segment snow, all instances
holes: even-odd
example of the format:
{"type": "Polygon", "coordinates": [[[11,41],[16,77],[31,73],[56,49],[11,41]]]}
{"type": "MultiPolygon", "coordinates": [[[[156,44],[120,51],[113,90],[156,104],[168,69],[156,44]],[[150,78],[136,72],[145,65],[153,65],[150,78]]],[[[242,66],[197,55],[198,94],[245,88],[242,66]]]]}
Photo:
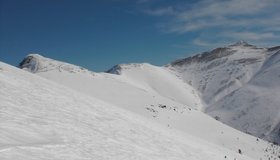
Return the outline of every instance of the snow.
{"type": "Polygon", "coordinates": [[[119,70],[116,72],[120,73],[121,77],[131,84],[138,87],[146,90],[152,93],[156,94],[170,100],[178,102],[196,109],[200,109],[203,104],[201,103],[200,99],[196,93],[191,86],[185,83],[177,77],[173,75],[167,70],[164,68],[155,66],[145,63],[141,64],[126,64],[118,66],[119,70]]]}
{"type": "Polygon", "coordinates": [[[279,64],[279,47],[269,48],[258,48],[245,42],[241,42],[223,48],[219,48],[201,55],[179,60],[168,65],[166,67],[173,71],[173,73],[183,79],[186,83],[190,83],[197,90],[205,105],[204,111],[213,117],[219,117],[219,121],[246,133],[274,142],[280,143],[279,133],[280,125],[279,95],[280,91],[279,74],[280,69],[279,64]]]}
{"type": "Polygon", "coordinates": [[[258,70],[261,66],[266,57],[265,56],[265,49],[258,49],[241,46],[233,46],[231,47],[219,48],[205,54],[206,56],[202,57],[198,62],[186,63],[182,66],[174,65],[168,65],[167,68],[175,71],[177,75],[189,83],[200,92],[201,97],[206,104],[210,104],[214,103],[226,95],[239,88],[245,83],[247,83],[250,79],[258,70]],[[224,91],[223,88],[227,88],[224,91]]]}
{"type": "MultiPolygon", "coordinates": [[[[127,70],[123,71],[123,76],[105,73],[94,73],[89,71],[85,72],[64,70],[59,69],[70,64],[53,60],[41,56],[39,59],[36,54],[34,60],[39,67],[40,65],[41,70],[37,70],[36,74],[59,83],[68,87],[110,103],[127,109],[138,113],[147,114],[145,107],[152,105],[164,104],[170,106],[176,106],[183,110],[187,107],[196,109],[201,108],[202,105],[199,97],[191,87],[171,74],[165,68],[153,66],[148,64],[137,64],[135,67],[127,66],[127,70]],[[50,67],[49,64],[53,64],[50,67]]],[[[71,68],[80,68],[77,66],[71,65],[71,68]]],[[[29,69],[24,67],[24,71],[29,69]]]]}
{"type": "MultiPolygon", "coordinates": [[[[0,159],[9,159],[13,160],[20,159],[103,159],[179,159],[201,160],[208,159],[224,159],[225,155],[228,159],[256,159],[248,157],[244,150],[244,154],[239,154],[228,149],[208,142],[197,137],[176,131],[170,130],[151,121],[142,117],[87,95],[75,91],[71,89],[40,77],[0,62],[0,114],[0,159]]],[[[260,140],[256,146],[267,147],[267,143],[260,140]]],[[[273,147],[274,151],[279,148],[273,147]]]]}
{"type": "MultiPolygon", "coordinates": [[[[200,66],[193,62],[194,67],[191,65],[187,67],[183,66],[183,71],[189,71],[194,75],[183,74],[178,74],[178,68],[169,67],[159,67],[148,64],[125,64],[116,66],[107,73],[94,73],[90,71],[84,72],[78,70],[74,72],[67,70],[60,70],[64,65],[69,66],[70,64],[49,59],[41,56],[36,63],[45,70],[37,70],[35,74],[63,85],[88,96],[96,98],[126,110],[143,116],[150,119],[146,123],[156,122],[166,126],[169,131],[178,131],[182,137],[189,136],[197,138],[213,145],[218,146],[236,154],[240,148],[243,154],[253,159],[258,159],[270,156],[275,157],[279,155],[278,146],[273,145],[272,150],[266,151],[271,148],[271,144],[236,130],[210,117],[201,111],[208,108],[208,104],[204,104],[203,94],[195,81],[186,83],[188,76],[193,77],[205,78],[205,75],[195,75],[195,74],[208,74],[207,70],[197,71],[192,69],[208,68],[204,66],[214,66],[220,62],[211,63],[205,61],[206,65],[200,66]],[[51,69],[47,64],[52,64],[51,69]]],[[[264,62],[258,62],[251,68],[247,67],[245,78],[238,81],[233,88],[228,88],[215,98],[217,102],[228,94],[247,83],[252,75],[255,75],[264,62]]],[[[241,49],[237,52],[244,56],[246,60],[256,56],[261,60],[266,59],[265,49],[257,49],[257,54],[255,54],[255,49],[251,47],[249,54],[245,53],[248,47],[231,47],[235,50],[241,49]]],[[[218,84],[225,79],[219,79],[227,72],[218,72],[229,69],[224,66],[216,71],[221,76],[211,82],[218,84]]],[[[239,71],[230,76],[230,80],[236,80],[236,77],[241,75],[246,71],[239,71]]],[[[230,56],[231,62],[238,62],[238,56],[230,53],[230,56]]],[[[213,95],[213,90],[220,89],[207,85],[213,89],[206,92],[213,95]]],[[[218,52],[222,58],[226,58],[223,54],[218,52]]],[[[80,68],[77,66],[71,65],[71,68],[80,68]]]]}
{"type": "Polygon", "coordinates": [[[243,40],[242,40],[241,40],[229,46],[254,46],[249,44],[245,41],[243,40]]]}
{"type": "Polygon", "coordinates": [[[280,117],[279,107],[280,101],[279,97],[280,93],[280,84],[279,86],[280,78],[280,52],[278,51],[266,60],[264,64],[257,74],[246,84],[243,87],[229,95],[219,102],[209,107],[208,113],[211,115],[217,115],[221,117],[222,121],[241,130],[243,130],[249,133],[265,139],[279,143],[280,117]]]}

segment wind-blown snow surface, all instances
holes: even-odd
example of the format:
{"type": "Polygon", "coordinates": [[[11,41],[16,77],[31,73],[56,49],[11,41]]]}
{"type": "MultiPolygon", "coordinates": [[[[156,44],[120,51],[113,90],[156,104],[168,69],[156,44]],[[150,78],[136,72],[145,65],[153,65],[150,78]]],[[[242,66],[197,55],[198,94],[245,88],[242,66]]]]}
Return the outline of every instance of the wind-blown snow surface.
{"type": "Polygon", "coordinates": [[[202,99],[205,103],[205,111],[206,113],[227,124],[242,131],[267,140],[280,143],[280,97],[280,66],[279,57],[280,47],[268,48],[258,48],[243,42],[237,44],[217,49],[187,58],[176,61],[166,66],[173,72],[195,88],[202,99]]]}
{"type": "MultiPolygon", "coordinates": [[[[212,159],[224,159],[225,156],[230,159],[251,159],[245,154],[240,154],[185,134],[182,136],[179,132],[175,133],[167,130],[138,116],[91,97],[79,93],[29,73],[0,62],[0,114],[0,159],[9,159],[13,160],[20,159],[53,159],[126,159],[181,159],[199,160],[212,159]]],[[[263,149],[267,143],[260,141],[255,144],[262,147],[256,149],[263,149]]],[[[275,151],[279,148],[271,147],[275,151]]]]}
{"type": "MultiPolygon", "coordinates": [[[[196,90],[169,71],[169,68],[152,66],[148,64],[137,64],[117,65],[108,72],[116,74],[100,73],[94,73],[80,67],[46,58],[39,55],[28,55],[21,65],[21,68],[34,72],[31,68],[35,68],[35,74],[59,83],[86,94],[97,98],[149,118],[167,126],[172,130],[179,130],[183,132],[182,134],[198,137],[212,144],[226,148],[234,152],[238,152],[238,148],[242,150],[242,154],[253,158],[254,159],[264,158],[271,154],[269,144],[249,135],[243,133],[221,123],[199,111],[204,105],[200,100],[196,90]]],[[[274,156],[278,156],[279,153],[275,149],[274,156]]]]}

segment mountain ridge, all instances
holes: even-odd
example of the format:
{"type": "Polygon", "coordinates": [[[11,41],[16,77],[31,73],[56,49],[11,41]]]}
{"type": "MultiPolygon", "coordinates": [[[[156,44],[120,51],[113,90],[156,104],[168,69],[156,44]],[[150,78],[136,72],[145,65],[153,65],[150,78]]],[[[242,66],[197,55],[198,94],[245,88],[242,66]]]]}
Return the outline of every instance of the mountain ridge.
{"type": "MultiPolygon", "coordinates": [[[[154,66],[146,63],[140,64],[136,63],[116,65],[104,73],[99,74],[95,73],[95,77],[100,77],[100,81],[103,81],[101,77],[109,77],[113,80],[129,83],[132,87],[136,87],[138,91],[130,91],[137,94],[143,96],[142,92],[146,92],[145,96],[148,100],[146,104],[139,101],[138,107],[142,107],[146,105],[151,105],[160,104],[163,99],[159,98],[152,104],[150,104],[157,95],[169,101],[169,105],[174,105],[172,101],[176,102],[176,106],[180,106],[178,110],[184,110],[184,104],[193,109],[197,109],[203,111],[218,120],[226,124],[242,131],[275,143],[280,143],[279,132],[280,126],[274,125],[270,130],[276,131],[268,134],[264,129],[260,129],[255,125],[251,126],[254,131],[249,131],[236,124],[246,125],[246,121],[238,121],[235,117],[241,113],[247,113],[247,107],[243,106],[238,112],[229,110],[224,110],[222,116],[218,108],[219,105],[224,106],[223,103],[227,104],[231,109],[236,102],[232,99],[229,99],[233,94],[251,82],[257,74],[263,74],[263,66],[268,62],[267,60],[279,53],[280,46],[268,48],[259,48],[245,42],[238,42],[235,44],[214,49],[212,51],[177,60],[161,67],[154,66]],[[233,113],[237,114],[231,117],[236,120],[224,119],[225,115],[233,113]],[[167,81],[174,82],[178,85],[176,90],[172,91],[170,89],[175,87],[167,81]],[[167,78],[169,80],[159,83],[159,82],[167,78]],[[171,87],[162,90],[166,85],[171,87]],[[230,106],[225,102],[233,102],[230,106]],[[183,95],[188,95],[185,101],[183,95]],[[116,76],[112,76],[109,74],[116,74],[116,76]],[[192,104],[188,102],[195,100],[192,104]],[[186,89],[179,89],[181,88],[188,88],[186,89]]],[[[125,100],[127,96],[136,99],[128,94],[123,97],[116,93],[116,99],[125,100]]],[[[112,91],[108,91],[108,93],[104,92],[102,96],[94,92],[93,95],[102,98],[106,95],[110,95],[112,91]]],[[[125,103],[119,103],[118,100],[110,100],[111,103],[116,103],[121,106],[128,105],[125,103]]],[[[264,123],[265,119],[269,117],[267,114],[267,117],[256,119],[259,124],[264,123]]],[[[148,107],[155,116],[158,111],[152,108],[148,107]]],[[[277,78],[274,81],[274,89],[279,84],[277,78]]],[[[277,109],[273,112],[279,113],[278,109],[274,107],[277,103],[269,107],[277,109]]],[[[262,124],[267,127],[271,125],[272,121],[267,124],[262,124]]],[[[251,94],[256,94],[252,92],[242,91],[251,94]]],[[[249,104],[250,102],[244,101],[244,104],[249,104]]],[[[271,119],[278,119],[277,115],[271,119]]],[[[264,111],[260,105],[260,111],[264,111]]],[[[113,83],[108,81],[107,85],[113,83]]],[[[254,95],[249,95],[248,97],[254,97],[254,95]]],[[[257,118],[254,115],[252,119],[257,118]]],[[[48,75],[41,75],[43,76],[48,77],[48,75]]],[[[121,86],[120,90],[124,90],[121,86]]],[[[270,65],[277,66],[275,64],[270,65]]],[[[276,71],[280,70],[276,68],[276,71]]],[[[280,121],[276,121],[278,124],[280,121]]],[[[26,68],[22,66],[21,68],[26,68]]]]}
{"type": "MultiPolygon", "coordinates": [[[[1,121],[0,144],[0,159],[55,159],[90,159],[94,158],[103,159],[169,159],[177,160],[190,158],[194,160],[202,160],[208,158],[218,159],[223,160],[225,155],[229,158],[237,158],[243,160],[251,160],[255,156],[251,157],[247,153],[241,154],[227,149],[192,136],[173,131],[150,121],[142,117],[87,95],[83,94],[57,83],[34,74],[29,73],[4,63],[0,62],[0,84],[1,88],[0,93],[0,109],[1,113],[6,113],[0,117],[1,121]]],[[[276,156],[275,154],[267,153],[262,151],[269,145],[266,142],[260,141],[256,149],[263,152],[255,157],[276,156]]],[[[274,151],[280,149],[276,147],[272,147],[274,151]]],[[[250,136],[248,140],[252,141],[250,136]]]]}
{"type": "MultiPolygon", "coordinates": [[[[270,146],[271,144],[261,140],[256,140],[254,136],[247,135],[232,128],[222,124],[199,111],[194,110],[191,108],[187,108],[182,114],[180,108],[169,108],[172,107],[164,103],[158,106],[148,106],[150,107],[148,112],[158,110],[157,116],[152,119],[160,121],[164,120],[171,124],[165,127],[169,130],[167,134],[175,134],[180,121],[181,121],[181,126],[184,126],[186,128],[181,128],[180,133],[183,137],[192,137],[200,139],[210,145],[213,145],[214,149],[217,144],[218,148],[224,148],[220,151],[223,153],[216,153],[216,151],[211,151],[212,156],[218,155],[213,159],[224,159],[225,156],[232,159],[236,158],[241,159],[255,159],[264,158],[268,156],[273,157],[277,156],[278,146],[270,146]],[[167,114],[172,121],[168,121],[168,116],[165,120],[164,114],[167,114]],[[179,121],[173,121],[176,117],[179,121]],[[239,153],[239,150],[242,150],[242,154],[239,153]],[[264,150],[269,149],[269,152],[264,150]],[[277,152],[273,154],[272,151],[277,152]]],[[[81,94],[79,93],[80,96],[76,96],[77,93],[73,95],[63,84],[67,83],[64,78],[62,81],[64,83],[57,84],[49,77],[45,77],[39,74],[46,74],[46,72],[38,72],[38,74],[32,75],[32,80],[25,80],[27,79],[19,76],[20,75],[31,75],[20,71],[13,73],[9,68],[4,65],[0,63],[0,68],[3,68],[4,73],[0,72],[0,76],[8,74],[12,75],[11,80],[14,76],[18,80],[28,81],[29,85],[26,85],[24,81],[24,83],[15,83],[25,87],[17,89],[19,93],[22,90],[32,90],[31,95],[24,91],[29,98],[34,98],[38,101],[43,102],[36,96],[42,96],[35,92],[33,87],[37,86],[39,90],[45,90],[43,95],[47,95],[49,91],[55,92],[59,89],[59,92],[67,92],[62,96],[70,96],[72,100],[70,101],[66,99],[65,104],[70,102],[71,106],[67,105],[67,114],[66,115],[70,114],[68,110],[72,108],[78,101],[80,104],[80,100],[81,94]],[[48,86],[51,87],[46,90],[47,83],[42,82],[38,80],[38,75],[42,79],[48,79],[46,81],[52,81],[56,89],[51,89],[54,87],[48,86]],[[62,91],[58,88],[64,88],[62,91]],[[42,86],[39,84],[44,83],[42,86]]],[[[12,148],[3,148],[4,152],[0,155],[9,156],[13,154],[17,154],[25,157],[29,157],[32,155],[27,155],[22,152],[16,150],[12,148]]],[[[53,70],[50,70],[49,73],[56,72],[56,77],[62,74],[72,75],[77,75],[80,77],[81,75],[68,72],[61,72],[53,70]]],[[[193,159],[202,159],[209,158],[206,152],[204,157],[204,152],[200,152],[200,155],[193,157],[193,159]]],[[[106,118],[98,118],[98,123],[96,124],[102,125],[101,120],[104,120],[105,126],[107,123],[107,119],[113,119],[106,116],[106,118]]],[[[50,100],[48,99],[53,99],[57,94],[52,93],[52,95],[48,98],[43,100],[44,103],[50,100]]],[[[4,86],[8,87],[7,89],[3,90],[4,93],[9,94],[9,89],[9,85],[7,85],[5,80],[4,86]]],[[[25,149],[25,153],[31,152],[29,146],[32,148],[32,145],[27,146],[24,145],[25,149]]],[[[204,144],[199,150],[204,149],[202,150],[208,152],[207,145],[203,143],[204,144]]],[[[75,113],[70,113],[74,115],[81,113],[79,110],[83,111],[83,107],[75,111],[75,113]]],[[[198,153],[190,148],[188,153],[194,155],[198,153]]],[[[180,139],[188,144],[192,144],[192,141],[185,139],[180,139]]],[[[23,100],[29,104],[23,106],[28,106],[33,103],[31,100],[23,100]]],[[[99,112],[94,112],[94,116],[103,117],[103,115],[99,115],[99,112]]],[[[51,108],[56,108],[56,105],[61,104],[54,101],[50,102],[56,104],[51,108]]],[[[144,152],[136,152],[140,155],[144,156],[147,154],[144,152]]],[[[57,101],[58,100],[64,101],[65,98],[57,97],[57,101]]],[[[55,136],[60,134],[57,129],[53,128],[56,132],[55,136]]],[[[93,97],[95,100],[96,96],[88,95],[84,97],[93,97]]],[[[102,138],[96,142],[103,144],[102,138]]],[[[164,153],[168,159],[170,152],[164,153]]],[[[33,152],[33,156],[34,156],[42,152],[33,152]]],[[[180,154],[177,154],[178,159],[183,159],[180,154]]],[[[26,122],[34,119],[27,117],[26,122]]],[[[136,130],[134,134],[139,134],[143,132],[139,133],[139,130],[136,130]]],[[[51,155],[55,157],[54,153],[57,154],[57,153],[53,151],[51,155]]],[[[93,78],[99,77],[100,75],[96,74],[93,78]]],[[[4,80],[1,77],[0,86],[4,80]]],[[[21,122],[25,122],[24,116],[21,121],[21,122]]],[[[91,104],[87,100],[85,104],[91,104]]],[[[86,146],[91,147],[89,142],[86,146]]],[[[108,144],[109,147],[115,144],[108,144]]],[[[78,149],[83,150],[84,146],[78,149]]],[[[113,153],[119,150],[112,150],[113,153]]],[[[4,94],[0,98],[5,98],[4,94]]],[[[151,120],[146,120],[148,121],[142,123],[147,123],[151,120]]],[[[56,146],[49,145],[50,148],[56,146]]],[[[26,95],[21,97],[25,99],[26,95]]],[[[76,152],[71,152],[71,155],[75,153],[76,152]]],[[[79,139],[77,136],[75,133],[75,137],[79,139]]],[[[75,143],[73,143],[73,147],[75,147],[75,143]]],[[[99,104],[98,101],[94,104],[99,104]]],[[[35,108],[40,108],[40,105],[35,108]]],[[[41,124],[36,124],[42,127],[41,124]]],[[[197,144],[192,147],[195,147],[199,144],[197,144]]],[[[59,149],[61,154],[62,149],[59,149]]],[[[124,155],[128,154],[125,151],[124,155]]],[[[104,76],[102,79],[104,83],[104,76]]],[[[15,103],[17,101],[10,101],[15,103]]],[[[108,111],[101,111],[105,113],[108,111]]],[[[126,90],[122,90],[123,93],[126,90]]],[[[121,133],[118,130],[117,133],[121,133]]],[[[38,146],[39,149],[42,146],[38,146]]],[[[95,156],[94,152],[92,156],[95,156]]],[[[154,155],[153,158],[157,158],[154,155]]],[[[89,113],[86,111],[87,115],[89,113]]],[[[80,124],[76,122],[75,124],[80,124]]],[[[43,148],[42,150],[46,152],[43,148]]],[[[80,78],[84,79],[85,77],[80,78]]],[[[13,81],[7,80],[11,82],[13,81]]],[[[86,92],[82,92],[83,94],[86,92]]],[[[101,107],[99,110],[103,108],[101,107]]],[[[23,130],[25,129],[21,127],[23,130]]],[[[83,134],[86,132],[82,132],[83,134]]],[[[30,138],[33,136],[29,136],[30,138]]],[[[118,158],[118,156],[114,158],[118,158]]],[[[192,156],[188,156],[189,158],[192,156]]],[[[109,129],[112,130],[113,128],[109,129]]],[[[137,141],[138,144],[138,138],[137,141]]]]}
{"type": "MultiPolygon", "coordinates": [[[[257,96],[268,96],[260,94],[263,91],[259,90],[257,94],[256,91],[247,91],[243,89],[250,85],[257,77],[265,76],[265,73],[269,71],[264,66],[266,65],[278,55],[280,50],[279,46],[268,48],[258,48],[254,46],[245,44],[247,45],[240,47],[236,46],[224,48],[220,48],[204,53],[206,56],[197,55],[176,61],[166,66],[172,70],[187,83],[192,84],[199,92],[206,105],[205,112],[215,118],[218,118],[220,121],[245,132],[279,144],[280,137],[279,126],[271,125],[276,127],[274,128],[270,128],[270,124],[264,124],[267,118],[278,119],[276,123],[280,125],[279,116],[272,113],[272,112],[279,113],[279,105],[278,98],[274,97],[270,104],[268,101],[266,105],[260,102],[263,107],[262,107],[257,104],[259,109],[258,114],[260,114],[268,109],[270,113],[264,117],[255,115],[246,120],[240,121],[232,114],[233,121],[227,118],[231,113],[227,110],[222,108],[238,108],[239,111],[233,111],[238,115],[244,113],[243,117],[250,117],[247,110],[251,103],[249,100],[257,96]],[[228,98],[237,92],[243,95],[243,107],[235,107],[239,103],[233,98],[228,98]],[[275,131],[271,136],[267,133],[265,129],[258,128],[258,124],[262,124],[264,128],[268,127],[275,131]],[[249,123],[249,129],[242,127],[243,125],[247,126],[247,121],[250,119],[254,119],[257,121],[249,123]],[[221,108],[221,110],[213,113],[208,112],[214,109],[211,108],[221,108]],[[198,59],[211,57],[210,61],[205,61],[205,59],[197,60],[198,59]],[[240,90],[249,94],[240,93],[239,89],[240,90]],[[222,57],[219,51],[223,51],[222,57]],[[251,98],[244,100],[246,96],[251,98]],[[270,114],[275,115],[274,117],[270,117],[270,114]],[[250,125],[255,126],[250,129],[250,125]],[[198,82],[200,83],[193,84],[193,82],[198,82]]],[[[266,77],[263,81],[271,79],[275,91],[271,89],[266,92],[277,94],[280,90],[279,85],[279,77],[277,77],[280,71],[280,67],[278,67],[277,63],[270,63],[270,66],[274,66],[275,75],[271,75],[271,77],[266,77]]],[[[265,82],[260,82],[253,85],[257,87],[265,82]]],[[[264,98],[261,102],[265,102],[264,98]]]]}

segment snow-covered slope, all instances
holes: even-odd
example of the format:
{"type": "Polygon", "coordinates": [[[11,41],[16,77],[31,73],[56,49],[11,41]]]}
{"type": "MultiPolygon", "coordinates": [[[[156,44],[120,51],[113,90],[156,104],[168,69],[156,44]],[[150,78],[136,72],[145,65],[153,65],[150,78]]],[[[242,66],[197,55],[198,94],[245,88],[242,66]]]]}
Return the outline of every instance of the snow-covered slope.
{"type": "MultiPolygon", "coordinates": [[[[125,69],[128,73],[124,76],[120,76],[106,73],[95,73],[74,65],[46,58],[37,54],[29,54],[20,64],[20,68],[30,71],[48,79],[50,79],[80,91],[114,104],[126,107],[129,109],[131,104],[139,106],[138,108],[146,107],[152,103],[155,104],[162,102],[167,105],[174,105],[182,108],[183,107],[200,108],[201,106],[200,100],[194,90],[192,90],[190,86],[177,78],[164,68],[153,66],[148,64],[126,65],[125,69]]],[[[124,69],[124,64],[120,68],[124,69]]]]}
{"type": "Polygon", "coordinates": [[[242,131],[267,140],[280,143],[280,101],[279,97],[280,89],[280,80],[279,53],[280,47],[268,48],[260,48],[250,45],[245,42],[240,42],[233,45],[221,48],[214,49],[214,50],[176,61],[165,66],[173,71],[175,74],[194,87],[202,99],[205,103],[205,111],[206,113],[227,124],[242,131]]]}
{"type": "MultiPolygon", "coordinates": [[[[170,130],[181,130],[183,134],[190,135],[197,137],[217,146],[221,146],[237,153],[240,148],[245,155],[258,159],[267,155],[266,148],[268,144],[252,136],[243,133],[225,125],[206,115],[199,110],[204,107],[202,102],[201,102],[196,90],[186,83],[181,79],[170,72],[169,68],[152,66],[148,64],[128,64],[124,65],[117,65],[107,72],[115,74],[99,73],[87,74],[93,72],[87,71],[86,73],[76,72],[71,72],[63,70],[59,70],[59,67],[51,67],[57,69],[48,69],[43,72],[36,70],[35,74],[59,83],[86,94],[97,98],[141,115],[145,116],[162,124],[170,128],[170,130]]],[[[48,68],[48,64],[54,64],[51,66],[59,66],[70,65],[57,61],[53,60],[37,55],[30,55],[26,57],[31,60],[21,63],[21,69],[30,70],[30,64],[35,64],[41,68],[48,68]]],[[[80,68],[74,66],[71,68],[80,68]]]]}
{"type": "Polygon", "coordinates": [[[178,60],[166,66],[167,67],[178,72],[180,77],[181,77],[187,82],[199,91],[201,96],[205,103],[210,104],[214,103],[226,95],[239,88],[244,84],[248,82],[251,78],[260,68],[264,62],[267,56],[265,48],[257,48],[254,46],[248,45],[245,43],[238,43],[227,47],[217,48],[211,51],[212,52],[207,52],[183,59],[178,60]]]}
{"type": "MultiPolygon", "coordinates": [[[[22,160],[39,159],[102,159],[155,159],[198,160],[213,159],[217,160],[226,158],[233,159],[255,159],[246,156],[248,153],[239,154],[217,145],[209,143],[198,138],[184,134],[184,137],[178,132],[173,132],[146,120],[138,116],[91,97],[82,94],[37,76],[0,62],[0,114],[0,159],[22,160]]],[[[269,152],[263,152],[266,146],[266,142],[259,141],[255,142],[263,156],[276,157],[269,152]]],[[[278,152],[279,148],[273,145],[272,150],[278,152]]]]}
{"type": "Polygon", "coordinates": [[[165,68],[155,66],[145,63],[141,64],[123,64],[114,66],[114,67],[106,72],[119,75],[128,82],[136,87],[144,89],[152,93],[157,94],[165,98],[185,105],[195,109],[200,109],[203,105],[201,102],[200,97],[197,95],[195,90],[189,85],[185,83],[180,79],[172,74],[170,74],[170,71],[165,68]]]}
{"type": "Polygon", "coordinates": [[[226,97],[216,103],[209,106],[206,112],[213,116],[219,116],[222,121],[238,129],[265,139],[276,142],[280,144],[280,101],[279,97],[280,93],[280,50],[268,58],[265,62],[260,70],[254,76],[249,82],[239,89],[226,96],[226,97]]]}

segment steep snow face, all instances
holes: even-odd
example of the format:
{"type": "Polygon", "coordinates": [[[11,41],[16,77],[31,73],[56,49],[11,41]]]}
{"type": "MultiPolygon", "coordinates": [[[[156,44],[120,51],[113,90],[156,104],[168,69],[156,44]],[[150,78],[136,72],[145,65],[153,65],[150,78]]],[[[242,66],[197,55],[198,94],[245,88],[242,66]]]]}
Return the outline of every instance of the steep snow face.
{"type": "Polygon", "coordinates": [[[168,68],[173,71],[176,75],[180,77],[197,89],[206,105],[205,112],[227,124],[242,131],[267,140],[280,143],[279,130],[279,111],[280,113],[278,93],[280,92],[279,73],[280,69],[278,63],[278,58],[280,47],[267,48],[258,48],[243,42],[242,42],[222,48],[217,48],[212,51],[176,61],[166,66],[168,68]]]}
{"type": "Polygon", "coordinates": [[[257,136],[280,144],[280,116],[279,107],[280,101],[279,97],[280,93],[280,50],[268,58],[265,62],[261,69],[254,76],[249,82],[239,89],[233,92],[220,101],[208,107],[207,113],[213,116],[218,116],[225,123],[238,129],[257,136]]]}
{"type": "Polygon", "coordinates": [[[262,65],[267,56],[266,51],[268,50],[261,48],[257,48],[253,46],[249,45],[243,45],[244,43],[240,45],[235,44],[228,47],[220,48],[215,49],[210,52],[207,52],[200,54],[187,58],[176,61],[166,66],[169,68],[176,71],[180,77],[199,91],[203,100],[208,104],[214,103],[220,99],[227,95],[233,91],[239,88],[244,84],[248,82],[251,78],[259,69],[262,65]]]}
{"type": "MultiPolygon", "coordinates": [[[[0,114],[0,124],[1,129],[0,136],[0,159],[9,159],[13,160],[18,159],[53,159],[131,159],[172,159],[180,160],[187,159],[198,160],[213,159],[217,160],[226,158],[243,160],[269,157],[276,158],[277,154],[271,154],[270,150],[266,152],[264,151],[266,147],[270,147],[271,151],[278,153],[280,149],[276,146],[271,146],[262,141],[252,141],[256,147],[255,153],[252,157],[248,157],[248,152],[241,150],[242,154],[237,153],[186,134],[183,136],[178,132],[173,132],[133,114],[96,99],[77,92],[47,80],[23,71],[0,62],[0,114]]],[[[250,137],[246,139],[250,142],[250,137]]]]}

